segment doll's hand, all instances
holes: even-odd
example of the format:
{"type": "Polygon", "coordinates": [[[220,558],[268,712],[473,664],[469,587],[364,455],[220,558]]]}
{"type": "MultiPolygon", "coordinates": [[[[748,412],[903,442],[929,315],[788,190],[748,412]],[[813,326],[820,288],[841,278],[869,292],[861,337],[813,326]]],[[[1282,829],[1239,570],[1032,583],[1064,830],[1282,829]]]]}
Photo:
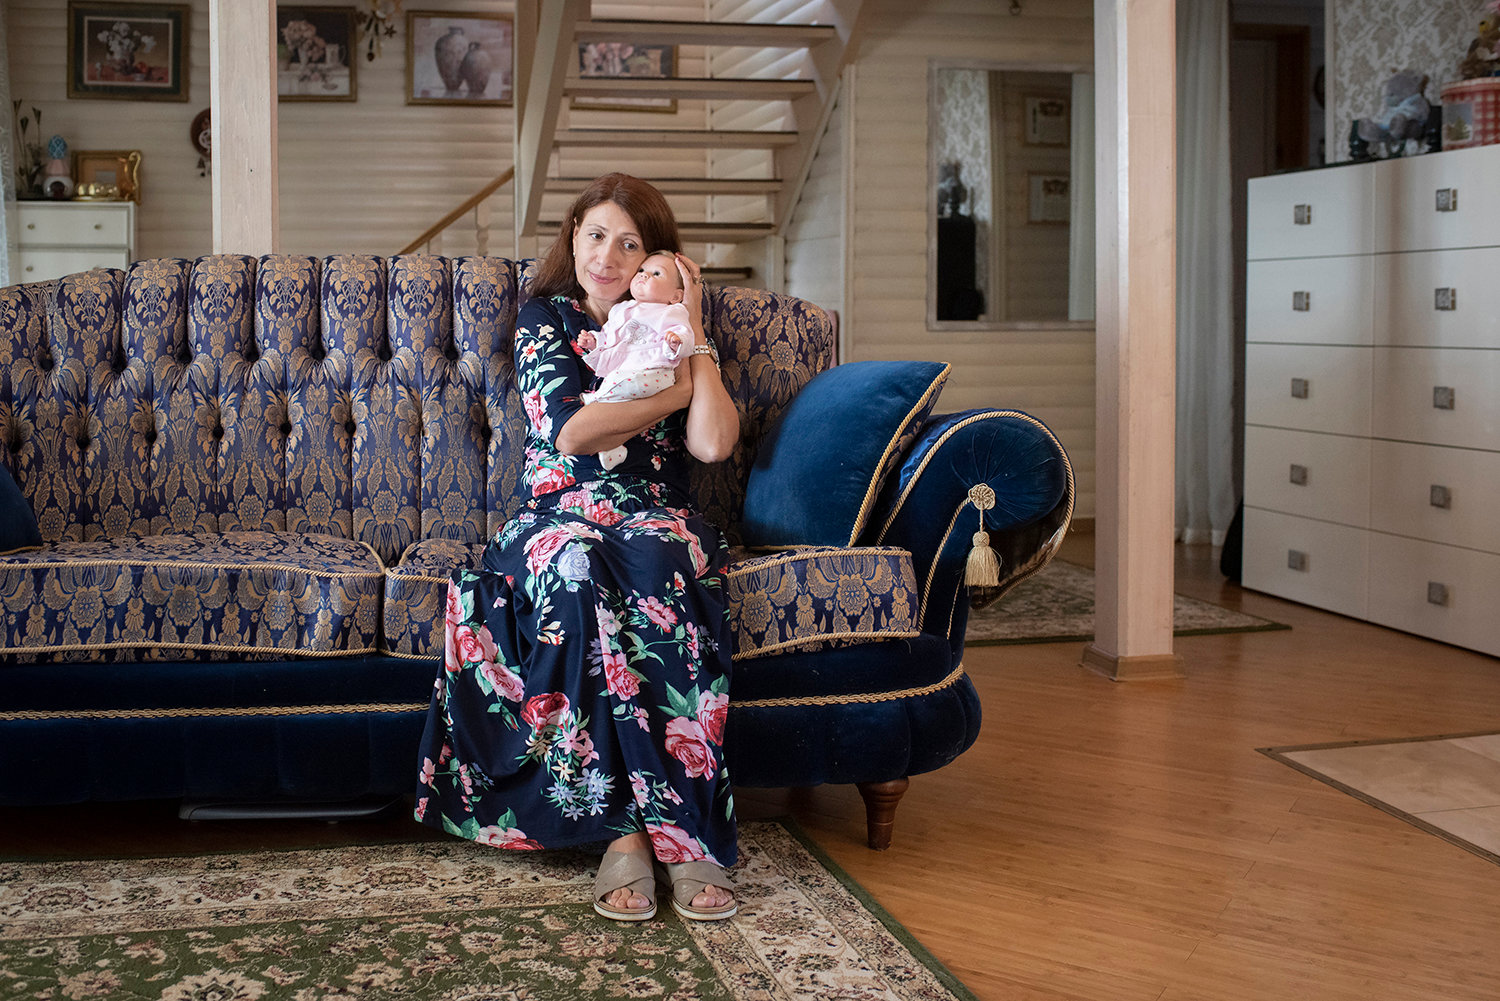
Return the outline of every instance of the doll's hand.
{"type": "Polygon", "coordinates": [[[583,331],[578,335],[577,342],[579,347],[586,351],[591,351],[595,349],[597,342],[595,335],[589,331],[583,331]]]}

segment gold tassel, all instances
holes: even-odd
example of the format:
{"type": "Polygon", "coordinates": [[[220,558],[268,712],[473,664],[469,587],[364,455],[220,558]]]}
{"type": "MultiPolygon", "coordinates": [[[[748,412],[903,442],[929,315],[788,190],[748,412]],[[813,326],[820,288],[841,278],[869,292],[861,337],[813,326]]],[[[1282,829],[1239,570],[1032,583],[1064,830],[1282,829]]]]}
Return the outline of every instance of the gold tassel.
{"type": "Polygon", "coordinates": [[[999,583],[1000,559],[989,544],[988,534],[984,529],[984,511],[996,506],[995,492],[986,484],[979,484],[969,490],[968,499],[978,509],[980,522],[979,529],[972,537],[973,546],[967,558],[965,583],[969,587],[997,587],[999,583]]]}

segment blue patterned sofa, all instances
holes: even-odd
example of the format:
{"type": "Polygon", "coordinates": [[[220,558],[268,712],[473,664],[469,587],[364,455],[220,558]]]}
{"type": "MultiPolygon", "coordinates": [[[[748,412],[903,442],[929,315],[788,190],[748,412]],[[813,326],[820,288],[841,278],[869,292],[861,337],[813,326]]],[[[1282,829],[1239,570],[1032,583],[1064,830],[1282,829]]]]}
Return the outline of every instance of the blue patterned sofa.
{"type": "MultiPolygon", "coordinates": [[[[521,301],[527,266],[497,258],[224,256],[148,261],[0,291],[0,475],[11,495],[0,554],[0,803],[25,805],[154,798],[319,808],[408,793],[416,777],[415,748],[440,652],[443,590],[453,567],[471,564],[521,500],[523,409],[500,375],[498,346],[521,301]]],[[[929,416],[947,366],[878,362],[834,367],[830,319],[811,303],[759,291],[712,288],[705,312],[743,418],[743,444],[730,462],[697,469],[698,501],[741,548],[728,580],[737,647],[725,756],[739,785],[774,787],[857,782],[870,806],[872,845],[888,845],[893,811],[908,776],[947,764],[977,738],[980,704],[961,663],[969,594],[963,574],[981,517],[1001,569],[993,598],[1051,558],[1072,513],[1072,476],[1064,450],[1037,420],[1008,410],[929,416]],[[810,477],[802,472],[813,439],[832,449],[810,477]],[[981,515],[967,491],[988,483],[998,500],[981,515]],[[770,519],[747,518],[746,497],[759,494],[770,519]]]]}

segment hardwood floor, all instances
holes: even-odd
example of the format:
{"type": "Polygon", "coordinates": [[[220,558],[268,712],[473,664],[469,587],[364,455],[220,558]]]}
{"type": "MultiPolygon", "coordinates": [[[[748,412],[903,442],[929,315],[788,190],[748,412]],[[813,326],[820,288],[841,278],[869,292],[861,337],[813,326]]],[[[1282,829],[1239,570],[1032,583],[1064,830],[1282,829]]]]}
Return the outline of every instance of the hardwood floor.
{"type": "MultiPolygon", "coordinates": [[[[854,788],[739,791],[742,818],[789,815],[982,999],[997,1001],[1177,1001],[1494,999],[1500,991],[1500,868],[1255,752],[1264,746],[1486,730],[1500,727],[1500,661],[1242,590],[1224,581],[1209,547],[1178,547],[1178,591],[1293,626],[1285,631],[1178,638],[1188,676],[1179,681],[1113,683],[1078,666],[1082,643],[970,648],[965,662],[984,700],[985,724],[976,746],[946,769],[915,777],[897,813],[894,846],[882,854],[864,848],[863,804],[854,788]]],[[[291,844],[425,836],[404,818],[334,825],[311,822],[179,822],[169,804],[138,804],[62,810],[0,810],[0,855],[249,850],[291,844]]],[[[1073,562],[1090,563],[1092,537],[1075,534],[1063,552],[1073,562]]]]}

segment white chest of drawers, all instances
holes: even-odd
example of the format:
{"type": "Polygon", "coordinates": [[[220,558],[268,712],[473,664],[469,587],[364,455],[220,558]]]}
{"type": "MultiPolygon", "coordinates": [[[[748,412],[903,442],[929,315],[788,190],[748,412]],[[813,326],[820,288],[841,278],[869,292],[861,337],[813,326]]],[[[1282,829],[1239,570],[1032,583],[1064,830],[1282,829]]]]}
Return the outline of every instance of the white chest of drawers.
{"type": "Polygon", "coordinates": [[[1500,145],[1263,178],[1250,182],[1247,280],[1246,443],[1243,583],[1250,588],[1500,656],[1500,534],[1492,511],[1500,501],[1500,198],[1493,179],[1500,174],[1500,145]]]}
{"type": "Polygon", "coordinates": [[[99,267],[125,269],[134,258],[135,236],[135,205],[131,202],[23,202],[17,203],[17,270],[11,280],[18,282],[44,281],[99,267]]]}

